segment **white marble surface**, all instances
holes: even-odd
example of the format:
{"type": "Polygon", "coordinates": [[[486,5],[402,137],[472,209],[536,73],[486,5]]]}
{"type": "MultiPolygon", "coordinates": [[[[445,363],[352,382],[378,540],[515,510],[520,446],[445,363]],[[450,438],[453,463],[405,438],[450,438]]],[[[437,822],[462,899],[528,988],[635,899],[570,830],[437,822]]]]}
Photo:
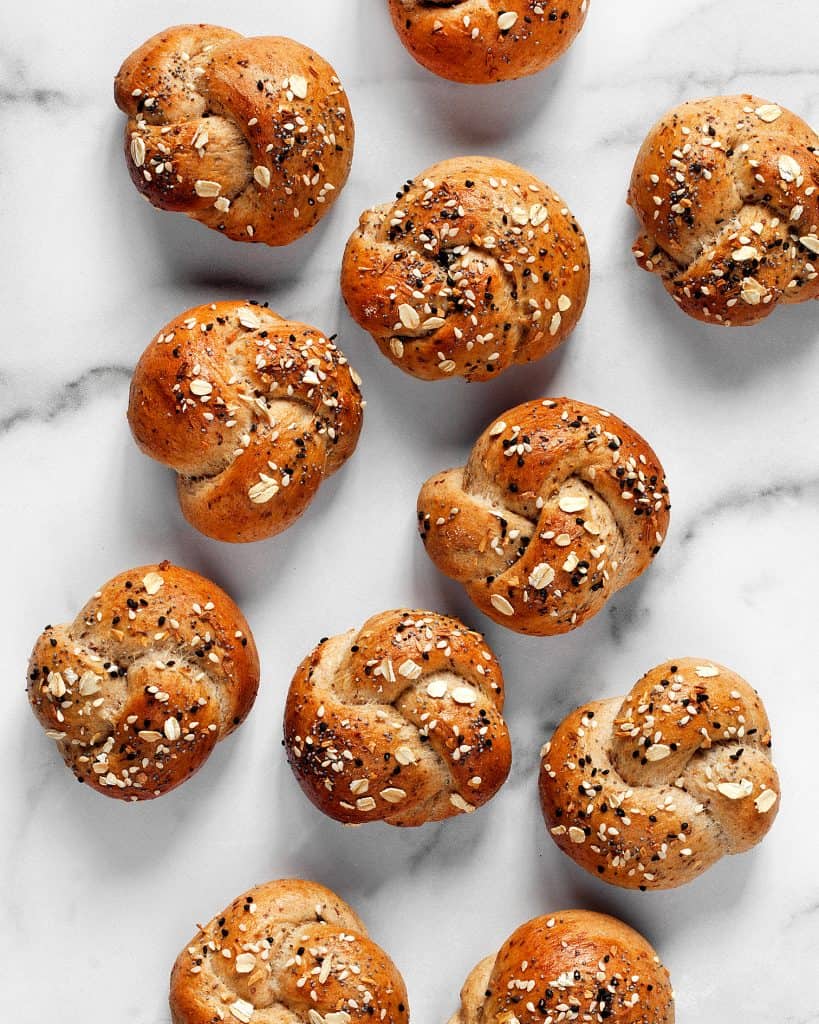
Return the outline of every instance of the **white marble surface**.
{"type": "Polygon", "coordinates": [[[0,47],[0,156],[4,294],[0,364],[4,645],[9,657],[0,724],[3,1003],[15,1022],[167,1024],[167,973],[194,926],[254,882],[297,873],[329,884],[355,905],[405,974],[417,1024],[443,1024],[469,967],[529,916],[573,905],[614,912],[647,933],[673,972],[682,1024],[804,1024],[819,1021],[814,975],[819,954],[819,883],[815,730],[819,707],[816,645],[819,485],[819,307],[780,310],[760,328],[736,333],[701,326],[677,313],[659,284],[633,267],[629,247],[634,226],[623,199],[633,156],[647,127],[665,108],[694,95],[753,89],[819,123],[816,0],[594,0],[587,27],[564,62],[537,78],[485,89],[449,85],[416,67],[395,39],[382,0],[313,0],[309,3],[49,0],[5,6],[0,47]],[[480,619],[459,590],[435,572],[414,532],[414,500],[427,474],[460,461],[483,424],[506,407],[538,395],[564,393],[612,408],[648,436],[669,471],[674,509],[668,543],[652,569],[586,628],[556,640],[524,639],[480,619]],[[504,156],[532,168],[565,195],[588,233],[594,270],[590,302],[582,325],[560,353],[488,385],[417,383],[390,366],[345,314],[336,283],[342,247],[363,206],[390,197],[403,180],[439,158],[472,151],[504,156]],[[581,873],[552,846],[541,823],[535,787],[538,749],[560,716],[588,697],[624,692],[642,672],[664,658],[692,654],[729,663],[761,690],[771,714],[784,793],[782,813],[769,839],[751,855],[723,862],[697,883],[671,894],[622,894],[581,873]],[[277,540],[240,549],[218,545],[187,529],[177,509],[171,475],[136,453],[124,419],[130,368],[156,329],[186,306],[226,296],[254,297],[340,335],[340,343],[364,378],[369,411],[359,451],[295,528],[277,540]],[[206,19],[248,32],[292,34],[330,58],[348,88],[359,134],[352,179],[332,214],[311,237],[282,252],[232,243],[181,217],[155,212],[131,188],[120,151],[122,120],[111,99],[112,74],[131,48],[169,23],[206,19]],[[360,623],[373,611],[404,604],[449,611],[486,630],[505,667],[516,764],[507,787],[480,814],[416,831],[340,828],[309,806],[288,771],[280,744],[282,702],[293,668],[319,637],[360,623]],[[123,568],[164,556],[211,575],[236,597],[253,625],[263,659],[263,687],[251,719],[184,788],[149,805],[121,805],[76,786],[28,710],[24,692],[26,656],[44,622],[68,619],[101,582],[123,568]]]}

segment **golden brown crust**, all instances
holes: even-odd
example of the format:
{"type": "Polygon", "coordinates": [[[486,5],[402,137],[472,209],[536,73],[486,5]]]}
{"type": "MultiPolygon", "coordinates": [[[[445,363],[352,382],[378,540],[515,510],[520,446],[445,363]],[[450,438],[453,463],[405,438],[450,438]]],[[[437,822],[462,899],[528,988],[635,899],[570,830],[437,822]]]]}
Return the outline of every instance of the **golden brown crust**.
{"type": "Polygon", "coordinates": [[[401,41],[417,62],[442,77],[463,83],[482,84],[518,78],[537,73],[553,63],[569,48],[584,25],[590,0],[408,0],[389,0],[390,13],[401,41]]]}
{"type": "Polygon", "coordinates": [[[108,796],[133,801],[152,799],[180,785],[202,765],[218,741],[232,732],[249,715],[259,684],[259,661],[251,631],[237,606],[218,586],[194,572],[164,562],[129,570],[108,581],[83,608],[72,623],[46,627],[36,643],[29,662],[28,695],[33,712],[79,781],[108,796]]]}
{"type": "Polygon", "coordinates": [[[150,38],[126,59],[115,79],[115,100],[128,119],[125,135],[126,161],[135,186],[152,204],[162,209],[180,211],[235,240],[259,242],[274,246],[285,245],[312,229],[329,209],[348,178],[354,146],[354,126],[347,98],[332,67],[310,48],[284,37],[245,37],[228,29],[201,24],[174,26],[150,38]]]}
{"type": "Polygon", "coordinates": [[[614,415],[570,398],[527,402],[503,414],[486,429],[473,448],[467,465],[432,476],[422,487],[418,501],[419,531],[431,558],[442,572],[463,584],[474,603],[495,621],[523,634],[552,635],[575,629],[599,611],[613,594],[646,570],[666,537],[670,508],[664,472],[654,452],[638,433],[614,415]]]}
{"type": "Polygon", "coordinates": [[[581,317],[588,293],[590,266],[585,236],[561,198],[528,171],[502,160],[475,156],[451,159],[432,166],[405,185],[396,201],[365,211],[345,250],[341,280],[342,292],[352,317],[372,336],[385,356],[406,372],[429,381],[460,375],[470,380],[490,380],[511,365],[538,360],[566,340],[581,317]]]}
{"type": "Polygon", "coordinates": [[[337,470],[355,450],[362,424],[363,408],[358,378],[334,343],[312,327],[284,319],[264,306],[232,301],[191,308],[164,327],[143,353],[132,379],[128,416],[133,436],[143,452],[177,471],[179,503],[187,520],[200,531],[223,542],[250,542],[273,536],[290,526],[308,506],[323,480],[337,470]]]}
{"type": "Polygon", "coordinates": [[[796,115],[768,101],[747,95],[714,97],[685,103],[666,114],[651,130],[636,159],[628,199],[644,229],[633,246],[639,266],[658,275],[680,308],[696,319],[726,326],[746,326],[763,320],[779,305],[819,298],[819,136],[796,115]]]}
{"type": "Polygon", "coordinates": [[[351,825],[382,819],[393,825],[414,826],[471,811],[488,801],[504,783],[511,765],[511,744],[502,713],[504,695],[501,667],[481,636],[454,619],[426,611],[396,610],[373,615],[362,628],[324,641],[301,663],[290,686],[285,713],[285,744],[290,765],[308,797],[324,814],[351,825]]]}
{"type": "Polygon", "coordinates": [[[558,1021],[608,1021],[612,1024],[675,1024],[674,1000],[669,975],[651,945],[638,933],[613,917],[584,911],[565,911],[531,920],[518,929],[495,956],[480,962],[467,979],[461,994],[461,1007],[449,1024],[551,1024],[558,1021]]]}
{"type": "Polygon", "coordinates": [[[540,778],[540,799],[546,823],[557,845],[583,868],[607,882],[629,889],[670,889],[693,880],[724,855],[746,851],[762,840],[777,817],[780,784],[770,756],[770,727],[762,702],[747,682],[727,668],[706,660],[686,658],[656,666],[635,685],[627,697],[588,703],[565,718],[543,751],[540,778]]]}
{"type": "Polygon", "coordinates": [[[245,1024],[260,1020],[272,1022],[309,1021],[313,1024],[353,1024],[380,1020],[384,1024],[409,1024],[409,1011],[403,978],[389,956],[370,939],[362,922],[345,902],[325,887],[302,880],[273,881],[248,890],[198,932],[178,956],[171,975],[170,1004],[173,1024],[212,1024],[216,1021],[245,1024]]]}

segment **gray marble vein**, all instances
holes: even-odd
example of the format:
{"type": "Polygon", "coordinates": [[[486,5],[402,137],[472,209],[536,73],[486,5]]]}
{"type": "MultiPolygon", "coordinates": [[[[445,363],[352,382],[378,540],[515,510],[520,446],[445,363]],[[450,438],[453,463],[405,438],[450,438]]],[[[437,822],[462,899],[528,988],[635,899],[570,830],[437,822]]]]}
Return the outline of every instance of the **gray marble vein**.
{"type": "Polygon", "coordinates": [[[67,415],[84,410],[102,395],[109,395],[112,389],[121,389],[129,383],[133,370],[133,366],[105,365],[92,367],[79,376],[60,385],[50,393],[36,395],[36,399],[26,397],[22,401],[11,393],[16,389],[11,381],[0,377],[0,435],[29,422],[50,423],[67,415]]]}

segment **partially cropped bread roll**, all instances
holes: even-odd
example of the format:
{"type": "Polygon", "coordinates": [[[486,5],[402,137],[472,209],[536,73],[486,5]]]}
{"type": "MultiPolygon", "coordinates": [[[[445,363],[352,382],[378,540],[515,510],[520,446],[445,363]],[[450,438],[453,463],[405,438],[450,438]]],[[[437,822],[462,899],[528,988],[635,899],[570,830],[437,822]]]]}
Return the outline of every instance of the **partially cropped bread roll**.
{"type": "Polygon", "coordinates": [[[819,137],[801,118],[776,104],[748,94],[714,97],[685,103],[667,113],[650,131],[636,159],[628,198],[643,227],[633,247],[639,266],[656,274],[682,310],[698,320],[725,326],[746,326],[763,320],[779,305],[819,298],[819,137]]]}
{"type": "Polygon", "coordinates": [[[687,658],[661,664],[642,677],[626,697],[587,703],[565,718],[543,750],[540,777],[540,799],[548,829],[558,846],[587,871],[612,884],[631,889],[670,889],[691,881],[725,855],[744,852],[760,842],[773,824],[779,804],[779,780],[770,756],[771,730],[761,699],[744,679],[725,667],[707,660],[687,658]]]}
{"type": "Polygon", "coordinates": [[[195,528],[215,539],[231,542],[257,541],[277,534],[292,524],[310,504],[323,480],[339,469],[356,448],[364,410],[357,375],[333,341],[314,328],[285,319],[263,306],[231,301],[200,306],[184,312],[160,331],[141,356],[131,383],[128,417],[133,436],[143,452],[176,471],[180,504],[185,517],[195,528]]]}
{"type": "Polygon", "coordinates": [[[373,616],[360,628],[324,641],[302,662],[290,686],[285,713],[285,746],[292,769],[310,800],[324,813],[352,825],[381,819],[393,825],[413,826],[472,811],[490,799],[506,780],[511,764],[510,738],[502,714],[504,694],[500,665],[482,637],[457,620],[426,611],[393,610],[373,616]]]}
{"type": "Polygon", "coordinates": [[[199,931],[177,958],[171,975],[170,1005],[173,1024],[213,1024],[218,1021],[243,1024],[294,1024],[301,1021],[311,1024],[409,1024],[409,1009],[404,981],[391,959],[369,936],[357,914],[333,892],[316,883],[299,880],[280,880],[249,888],[199,931]]]}
{"type": "Polygon", "coordinates": [[[234,602],[218,586],[194,572],[164,562],[129,570],[106,582],[70,623],[46,627],[36,643],[29,662],[28,697],[35,715],[78,780],[105,795],[129,801],[148,800],[168,792],[189,778],[207,759],[217,742],[231,733],[249,715],[259,684],[258,654],[247,623],[234,602]]]}
{"type": "Polygon", "coordinates": [[[613,594],[643,573],[662,545],[667,532],[670,508],[664,470],[650,446],[635,430],[609,412],[566,398],[531,401],[512,409],[491,423],[473,446],[467,465],[432,476],[420,490],[417,508],[419,530],[428,554],[442,572],[463,584],[470,598],[490,618],[522,634],[549,635],[572,631],[597,613],[613,594]]]}
{"type": "Polygon", "coordinates": [[[135,186],[155,207],[182,212],[233,239],[277,246],[287,244],[312,229],[330,208],[347,180],[353,155],[354,126],[347,98],[332,67],[314,51],[290,39],[279,37],[250,37],[213,25],[193,24],[172,27],[150,38],[124,61],[115,80],[115,100],[128,119],[124,141],[128,168],[135,186]]]}
{"type": "Polygon", "coordinates": [[[589,254],[583,232],[563,200],[548,186],[526,170],[499,159],[475,156],[449,159],[427,169],[405,185],[395,201],[365,211],[345,250],[341,281],[342,291],[351,316],[372,336],[385,356],[406,372],[429,381],[460,375],[470,380],[489,380],[513,364],[538,360],[566,340],[582,315],[589,288],[589,254]]]}
{"type": "Polygon", "coordinates": [[[518,78],[538,72],[555,62],[569,48],[584,25],[590,0],[566,0],[559,4],[547,0],[388,0],[395,27],[403,43],[415,60],[434,73],[457,82],[478,84],[518,78]]]}
{"type": "Polygon", "coordinates": [[[652,946],[638,933],[613,917],[585,911],[566,911],[536,918],[518,928],[496,954],[480,962],[467,979],[461,993],[461,1006],[449,1024],[557,1024],[564,1021],[593,1022],[607,1021],[611,1024],[675,1024],[674,998],[669,976],[652,946]]]}

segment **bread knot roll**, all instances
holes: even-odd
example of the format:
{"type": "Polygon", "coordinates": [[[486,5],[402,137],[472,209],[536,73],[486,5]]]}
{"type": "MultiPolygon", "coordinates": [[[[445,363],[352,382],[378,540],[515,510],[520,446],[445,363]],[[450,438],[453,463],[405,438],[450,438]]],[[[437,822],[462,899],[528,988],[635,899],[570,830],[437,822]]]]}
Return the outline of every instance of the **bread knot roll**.
{"type": "Polygon", "coordinates": [[[218,1020],[233,1024],[291,1024],[356,1024],[374,1022],[409,1024],[409,1010],[404,982],[394,963],[370,937],[356,913],[333,892],[313,882],[281,879],[248,890],[198,932],[177,958],[171,975],[170,1002],[172,1024],[212,1024],[218,1020]]]}
{"type": "Polygon", "coordinates": [[[595,615],[613,594],[645,571],[664,541],[669,521],[668,490],[663,469],[651,448],[638,433],[614,415],[570,398],[527,402],[503,414],[488,427],[474,445],[467,465],[435,475],[424,484],[418,498],[418,527],[429,555],[442,572],[463,584],[469,596],[488,617],[522,634],[550,635],[568,632],[595,615]]]}
{"type": "Polygon", "coordinates": [[[342,292],[352,317],[372,336],[385,356],[407,373],[430,381],[459,375],[473,381],[488,380],[514,364],[538,360],[566,340],[583,313],[589,286],[589,254],[583,232],[562,199],[548,186],[527,171],[505,161],[483,157],[461,157],[437,163],[406,184],[395,201],[365,211],[346,248],[342,270],[342,292]]]}
{"type": "Polygon", "coordinates": [[[612,1024],[675,1024],[674,998],[669,975],[652,946],[640,934],[615,918],[587,911],[566,911],[533,919],[516,930],[496,954],[480,962],[468,977],[461,993],[461,1006],[449,1024],[556,1024],[563,1021],[608,1021],[612,1024]]]}
{"type": "Polygon", "coordinates": [[[157,208],[181,212],[235,240],[284,245],[310,231],[329,209],[348,178],[353,153],[354,126],[347,98],[332,67],[310,48],[283,37],[246,37],[228,29],[205,24],[176,26],[152,37],[126,59],[115,79],[115,102],[128,117],[125,138],[127,166],[137,189],[157,208]]]}
{"type": "Polygon", "coordinates": [[[643,226],[633,248],[640,267],[660,275],[664,285],[683,311],[699,320],[726,326],[746,326],[763,320],[777,305],[819,299],[819,137],[801,118],[775,104],[748,94],[689,101],[666,114],[652,129],[638,154],[628,199],[643,226]]]}
{"type": "Polygon", "coordinates": [[[770,829],[778,811],[779,779],[770,758],[771,734],[765,708],[755,691],[736,673],[710,661],[688,658],[661,664],[647,673],[626,697],[587,703],[565,718],[543,750],[539,785],[541,803],[547,826],[557,845],[584,869],[610,883],[629,889],[671,889],[691,881],[724,856],[744,852],[760,842],[770,829]]]}
{"type": "Polygon", "coordinates": [[[560,4],[547,0],[389,0],[390,13],[401,41],[417,62],[436,74],[457,82],[479,84],[519,78],[539,72],[556,61],[569,48],[584,25],[590,0],[566,0],[560,4]]]}
{"type": "Polygon", "coordinates": [[[398,826],[415,826],[472,811],[489,800],[507,779],[511,764],[510,738],[503,717],[504,687],[500,664],[482,637],[457,620],[427,611],[394,610],[373,616],[360,628],[321,642],[299,667],[290,686],[285,713],[285,745],[291,766],[309,800],[330,817],[351,825],[379,820],[398,826]]]}
{"type": "Polygon", "coordinates": [[[254,703],[259,681],[259,661],[252,634],[238,607],[220,588],[202,576],[166,562],[122,572],[100,588],[71,623],[47,626],[36,642],[29,662],[28,695],[33,712],[78,780],[107,796],[131,801],[148,800],[172,790],[199,769],[216,745],[245,719],[254,703]]]}
{"type": "Polygon", "coordinates": [[[230,301],[191,308],[162,329],[141,356],[131,384],[128,418],[135,440],[144,453],[177,471],[178,493],[183,515],[197,529],[218,541],[249,542],[271,537],[290,526],[311,502],[323,480],[337,470],[356,449],[364,411],[358,377],[334,343],[313,327],[286,320],[264,306],[230,301]]]}

